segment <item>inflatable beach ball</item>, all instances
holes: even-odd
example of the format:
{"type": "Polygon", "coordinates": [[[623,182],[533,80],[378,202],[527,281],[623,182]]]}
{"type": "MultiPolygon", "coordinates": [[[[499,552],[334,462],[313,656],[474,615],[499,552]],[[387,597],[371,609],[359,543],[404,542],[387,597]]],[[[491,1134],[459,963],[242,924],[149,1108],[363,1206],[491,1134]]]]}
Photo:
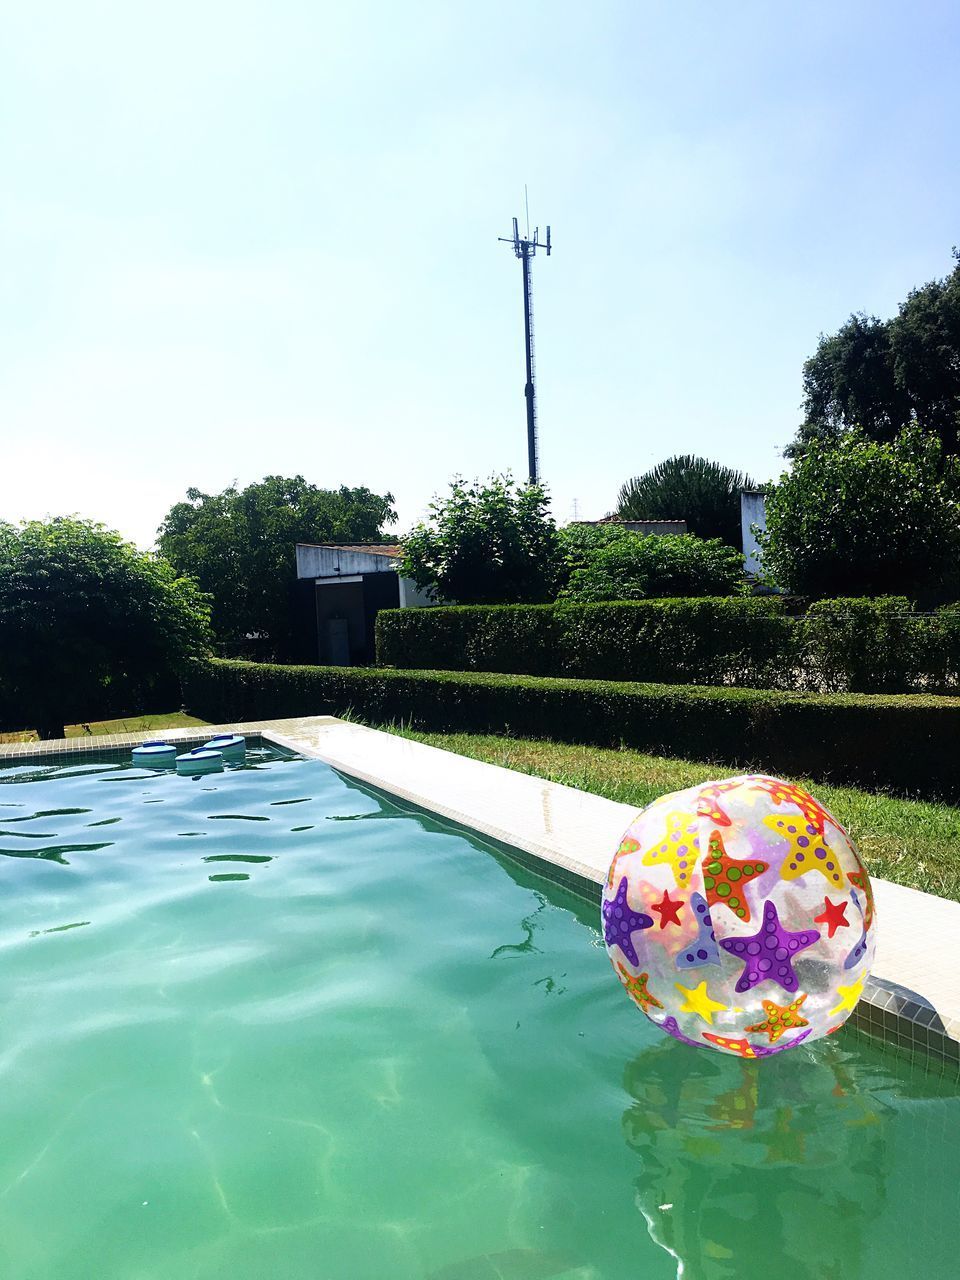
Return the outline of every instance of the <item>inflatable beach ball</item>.
{"type": "Polygon", "coordinates": [[[661,1030],[686,1043],[752,1059],[769,1056],[836,1031],[853,1012],[873,962],[877,932],[870,879],[846,831],[809,793],[787,782],[763,776],[745,776],[706,784],[664,796],[640,814],[628,830],[611,864],[602,899],[602,927],[609,958],[628,995],[661,1030]]]}

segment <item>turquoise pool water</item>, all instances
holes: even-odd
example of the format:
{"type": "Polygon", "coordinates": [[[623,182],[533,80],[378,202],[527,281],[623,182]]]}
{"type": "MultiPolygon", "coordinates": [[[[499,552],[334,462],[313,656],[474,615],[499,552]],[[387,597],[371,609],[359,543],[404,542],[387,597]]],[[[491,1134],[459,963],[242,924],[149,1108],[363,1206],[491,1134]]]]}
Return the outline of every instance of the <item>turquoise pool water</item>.
{"type": "Polygon", "coordinates": [[[599,941],[596,907],[543,882],[471,837],[398,807],[318,763],[261,758],[250,768],[207,777],[150,776],[120,765],[0,770],[0,1275],[6,1280],[628,1280],[681,1276],[686,1280],[846,1280],[958,1275],[960,1105],[954,1089],[851,1033],[756,1064],[696,1051],[661,1036],[625,999],[599,941]]]}

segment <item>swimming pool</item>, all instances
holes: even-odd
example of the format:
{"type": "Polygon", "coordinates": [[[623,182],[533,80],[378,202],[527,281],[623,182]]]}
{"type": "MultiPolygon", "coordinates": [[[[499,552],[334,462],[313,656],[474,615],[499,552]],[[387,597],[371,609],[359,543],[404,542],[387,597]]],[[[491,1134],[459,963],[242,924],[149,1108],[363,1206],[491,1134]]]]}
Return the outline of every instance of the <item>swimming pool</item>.
{"type": "Polygon", "coordinates": [[[646,1277],[816,1278],[952,1274],[960,1206],[960,1105],[955,1090],[851,1032],[758,1064],[697,1052],[664,1038],[624,1000],[598,938],[597,907],[539,879],[483,842],[349,781],[320,763],[261,754],[245,769],[192,779],[132,769],[114,761],[0,769],[0,1276],[13,1280],[188,1279],[607,1280],[646,1277]]]}

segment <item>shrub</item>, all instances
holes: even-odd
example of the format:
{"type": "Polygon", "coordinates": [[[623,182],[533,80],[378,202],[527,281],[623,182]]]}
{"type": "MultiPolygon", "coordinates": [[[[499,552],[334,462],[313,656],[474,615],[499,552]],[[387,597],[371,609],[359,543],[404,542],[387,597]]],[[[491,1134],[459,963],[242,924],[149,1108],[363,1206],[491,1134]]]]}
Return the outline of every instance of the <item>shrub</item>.
{"type": "Polygon", "coordinates": [[[400,574],[413,580],[420,589],[433,591],[438,599],[466,603],[494,603],[504,601],[543,601],[553,597],[560,565],[557,530],[548,512],[547,490],[537,484],[516,485],[511,476],[495,476],[485,483],[474,481],[470,486],[457,477],[450,485],[450,494],[431,503],[429,518],[403,539],[403,557],[398,567],[400,574]]]}
{"type": "Polygon", "coordinates": [[[766,533],[761,536],[764,572],[775,582],[803,595],[818,597],[898,593],[914,598],[942,599],[956,587],[960,536],[960,459],[943,456],[938,440],[911,427],[889,443],[877,443],[853,432],[835,444],[814,440],[767,496],[766,533]]]}
{"type": "Polygon", "coordinates": [[[377,618],[377,661],[399,667],[493,671],[523,674],[771,686],[793,678],[796,633],[777,598],[738,599],[722,598],[534,606],[454,607],[425,610],[385,610],[377,618]]]}
{"type": "Polygon", "coordinates": [[[742,595],[744,591],[743,555],[718,539],[706,541],[691,535],[652,536],[608,525],[587,526],[575,525],[561,531],[561,544],[567,567],[567,579],[559,598],[584,603],[663,598],[742,595]]]}
{"type": "Polygon", "coordinates": [[[628,746],[683,758],[715,761],[720,769],[757,770],[893,788],[907,793],[948,798],[960,796],[955,760],[960,749],[960,704],[951,699],[922,696],[818,695],[755,690],[550,679],[473,673],[286,666],[214,660],[194,663],[186,682],[187,703],[194,713],[224,723],[263,719],[350,712],[372,723],[403,722],[430,731],[493,732],[603,746],[628,746]]]}

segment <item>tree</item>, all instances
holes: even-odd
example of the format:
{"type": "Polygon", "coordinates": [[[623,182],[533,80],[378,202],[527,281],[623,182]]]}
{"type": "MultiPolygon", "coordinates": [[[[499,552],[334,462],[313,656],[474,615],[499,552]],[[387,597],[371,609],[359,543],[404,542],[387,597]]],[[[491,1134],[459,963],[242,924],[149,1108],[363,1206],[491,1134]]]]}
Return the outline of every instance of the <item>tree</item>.
{"type": "Polygon", "coordinates": [[[568,570],[567,582],[559,594],[561,598],[586,603],[615,600],[703,596],[727,596],[744,592],[744,557],[719,539],[706,540],[690,535],[671,536],[645,535],[609,524],[596,525],[572,525],[561,531],[561,542],[568,570]]]}
{"type": "Polygon", "coordinates": [[[821,597],[902,594],[914,599],[943,597],[955,589],[956,561],[960,547],[960,460],[944,456],[940,440],[911,426],[890,442],[875,442],[852,430],[835,443],[813,439],[766,497],[766,534],[761,536],[764,572],[774,583],[801,594],[821,597]]]}
{"type": "Polygon", "coordinates": [[[62,736],[64,724],[127,710],[147,709],[143,702],[169,686],[187,660],[209,652],[209,605],[193,580],[178,576],[170,564],[156,555],[141,552],[99,524],[72,518],[0,526],[0,665],[5,716],[21,725],[34,726],[42,738],[62,736]]]}
{"type": "Polygon", "coordinates": [[[891,321],[856,313],[832,336],[821,335],[816,352],[803,366],[804,422],[785,454],[789,457],[799,456],[812,440],[837,441],[849,430],[858,429],[870,440],[890,441],[913,420],[940,439],[946,453],[957,453],[960,436],[960,252],[953,250],[957,264],[949,276],[911,291],[891,321]]]}
{"type": "Polygon", "coordinates": [[[429,508],[430,516],[404,539],[400,573],[414,580],[419,588],[433,590],[439,600],[460,604],[545,601],[552,598],[560,565],[557,528],[548,513],[548,494],[542,486],[527,483],[518,487],[509,474],[467,484],[459,476],[451,482],[449,495],[436,498],[429,508]]]}
{"type": "Polygon", "coordinates": [[[688,532],[703,538],[719,538],[734,548],[741,547],[740,491],[756,487],[748,475],[695,455],[680,455],[668,459],[644,474],[628,480],[620,489],[616,514],[621,518],[633,520],[686,520],[688,532]]]}
{"type": "Polygon", "coordinates": [[[392,494],[377,495],[365,487],[325,490],[308,483],[303,477],[270,476],[241,490],[231,487],[212,495],[190,488],[186,500],[171,507],[158,533],[158,546],[179,572],[191,574],[213,599],[213,628],[219,641],[238,641],[252,634],[268,637],[275,652],[285,654],[295,631],[292,604],[296,580],[295,546],[298,541],[363,543],[382,541],[383,525],[396,522],[392,494]]]}

